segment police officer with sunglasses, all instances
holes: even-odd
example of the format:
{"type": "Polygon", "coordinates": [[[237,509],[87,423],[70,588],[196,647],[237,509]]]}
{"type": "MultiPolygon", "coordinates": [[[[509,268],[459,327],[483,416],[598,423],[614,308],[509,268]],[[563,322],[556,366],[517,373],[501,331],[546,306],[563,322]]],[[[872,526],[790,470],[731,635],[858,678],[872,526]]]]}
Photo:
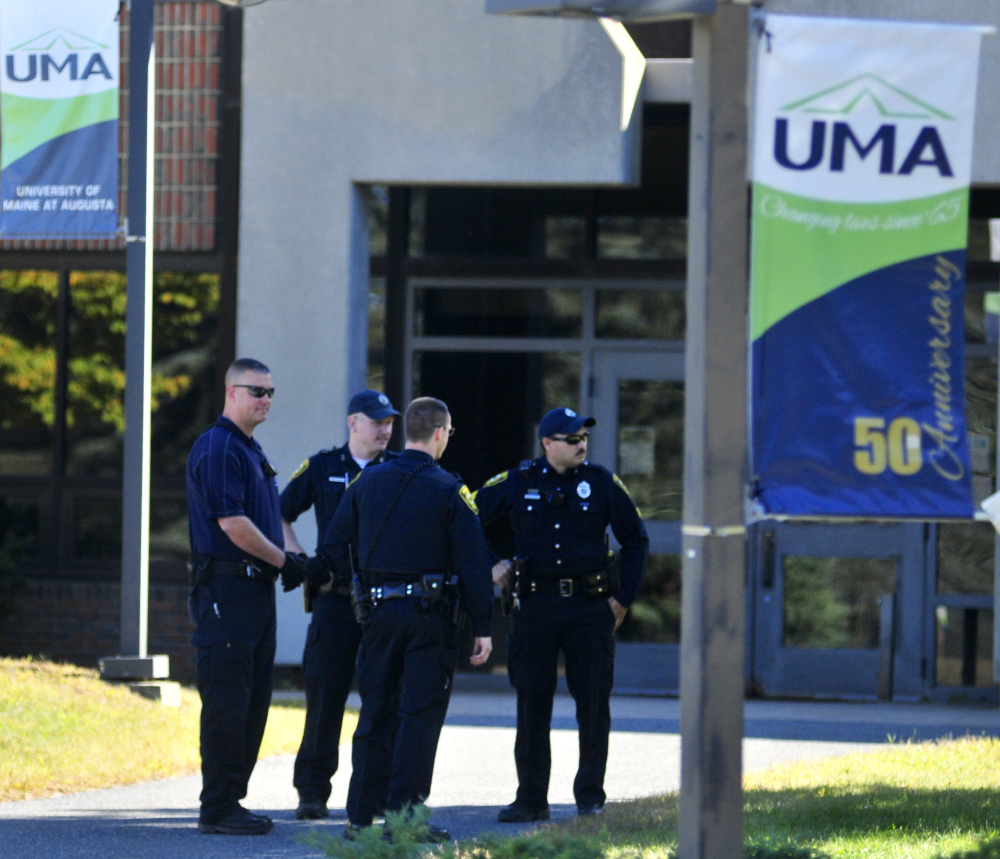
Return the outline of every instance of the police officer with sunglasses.
{"type": "Polygon", "coordinates": [[[579,416],[569,408],[556,408],[544,415],[537,429],[544,455],[491,478],[474,496],[483,524],[506,515],[512,524],[516,559],[499,561],[493,568],[493,580],[513,596],[512,631],[508,640],[508,675],[517,695],[517,728],[514,752],[519,784],[515,801],[497,814],[500,822],[518,823],[550,819],[547,792],[552,761],[549,734],[560,650],[564,658],[567,686],[577,705],[580,758],[573,789],[579,816],[601,814],[605,800],[604,784],[610,729],[610,695],[613,684],[615,633],[642,587],[648,555],[648,538],[639,513],[622,481],[608,470],[587,460],[587,445],[594,418],[579,416]],[[621,547],[620,560],[608,553],[606,531],[609,525],[621,547]]]}
{"type": "Polygon", "coordinates": [[[191,643],[197,648],[197,681],[202,703],[200,744],[203,782],[198,830],[205,834],[262,835],[272,830],[271,818],[248,811],[240,804],[259,753],[271,698],[276,636],[275,582],[279,575],[301,581],[300,561],[285,552],[275,472],[252,433],[267,418],[275,391],[269,368],[255,359],[244,358],[235,361],[226,372],[226,396],[222,416],[195,441],[187,462],[187,494],[191,551],[189,608],[196,625],[191,643]]]}

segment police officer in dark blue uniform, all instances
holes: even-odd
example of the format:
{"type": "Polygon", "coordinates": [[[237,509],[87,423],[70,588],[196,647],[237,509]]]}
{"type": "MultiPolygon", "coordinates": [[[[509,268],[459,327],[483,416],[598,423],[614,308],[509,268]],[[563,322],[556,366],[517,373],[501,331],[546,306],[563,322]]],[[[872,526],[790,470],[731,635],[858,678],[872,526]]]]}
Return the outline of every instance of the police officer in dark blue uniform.
{"type": "Polygon", "coordinates": [[[519,783],[516,800],[498,813],[499,822],[524,822],[550,819],[547,795],[551,767],[550,730],[559,651],[563,654],[568,688],[575,701],[579,735],[579,765],[573,788],[579,815],[601,814],[606,796],[603,786],[608,752],[615,643],[614,634],[642,586],[648,555],[648,538],[639,513],[621,480],[603,467],[586,461],[587,441],[595,419],[580,417],[570,409],[560,408],[546,413],[537,430],[545,455],[491,478],[474,496],[483,524],[505,514],[513,525],[516,563],[504,559],[493,566],[493,579],[503,588],[515,588],[515,609],[508,644],[508,674],[517,695],[517,725],[515,757],[519,783]],[[607,551],[606,530],[609,525],[621,545],[620,571],[607,551]]]}
{"type": "MultiPolygon", "coordinates": [[[[316,819],[328,817],[327,803],[331,790],[331,779],[339,765],[338,751],[346,701],[349,695],[362,628],[355,620],[350,601],[350,575],[346,572],[318,590],[305,582],[307,612],[312,612],[303,657],[307,709],[302,741],[295,761],[293,783],[299,795],[296,819],[316,819]]],[[[391,438],[394,418],[399,415],[385,394],[367,389],[352,396],[348,408],[349,441],[340,448],[319,451],[300,465],[279,497],[286,547],[291,551],[303,553],[292,524],[304,512],[312,507],[316,516],[317,542],[321,541],[346,490],[366,466],[379,464],[397,455],[385,450],[391,438]]]]}
{"type": "MultiPolygon", "coordinates": [[[[367,611],[358,659],[358,682],[362,706],[352,748],[353,769],[347,801],[349,839],[359,827],[370,826],[376,813],[406,809],[424,801],[429,794],[437,746],[447,707],[458,654],[454,642],[456,598],[469,616],[476,643],[470,660],[475,666],[485,663],[491,651],[493,591],[489,553],[475,507],[464,483],[435,464],[445,450],[453,430],[449,409],[439,400],[426,397],[413,400],[404,414],[406,449],[398,458],[365,472],[349,487],[319,550],[331,566],[340,571],[347,565],[351,543],[356,543],[364,595],[361,612],[367,611]]],[[[432,825],[423,836],[430,841],[447,841],[448,832],[432,825]]]]}
{"type": "Polygon", "coordinates": [[[226,399],[222,416],[195,441],[187,463],[187,492],[191,551],[191,613],[196,625],[191,643],[197,648],[197,683],[202,702],[200,744],[203,780],[199,826],[200,833],[262,835],[274,826],[269,817],[252,814],[241,806],[262,739],[271,698],[276,626],[274,582],[279,575],[301,581],[301,562],[284,552],[276,472],[251,434],[266,418],[275,392],[269,369],[257,360],[244,358],[234,362],[226,373],[226,399]]]}

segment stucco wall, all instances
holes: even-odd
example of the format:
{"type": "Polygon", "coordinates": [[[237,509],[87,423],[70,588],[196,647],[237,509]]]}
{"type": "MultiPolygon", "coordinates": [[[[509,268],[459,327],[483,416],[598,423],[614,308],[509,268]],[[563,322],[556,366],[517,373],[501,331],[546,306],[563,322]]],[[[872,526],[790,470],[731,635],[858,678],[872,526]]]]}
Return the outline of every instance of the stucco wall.
{"type": "MultiPolygon", "coordinates": [[[[305,455],[345,440],[346,399],[364,383],[368,278],[366,212],[354,182],[612,185],[637,182],[640,110],[622,128],[624,59],[598,22],[490,17],[476,0],[366,0],[362,3],[333,3],[328,0],[284,0],[245,10],[241,202],[237,351],[270,364],[278,392],[269,420],[256,434],[278,468],[281,486],[305,455]]],[[[279,661],[297,661],[301,655],[301,599],[296,595],[282,599],[279,661]]],[[[295,525],[304,545],[311,548],[315,539],[310,514],[295,525]]]]}

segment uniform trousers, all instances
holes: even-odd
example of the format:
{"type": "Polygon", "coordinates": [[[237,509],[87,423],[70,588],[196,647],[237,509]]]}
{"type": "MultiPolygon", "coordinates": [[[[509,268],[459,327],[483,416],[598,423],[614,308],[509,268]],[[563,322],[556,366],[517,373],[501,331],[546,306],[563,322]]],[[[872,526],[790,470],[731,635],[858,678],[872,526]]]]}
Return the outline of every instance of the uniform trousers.
{"type": "Polygon", "coordinates": [[[352,771],[347,800],[348,818],[354,826],[368,826],[379,811],[393,811],[425,801],[430,792],[435,756],[450,697],[453,676],[457,661],[453,624],[441,607],[424,614],[416,597],[386,600],[372,608],[364,629],[358,657],[358,684],[362,705],[352,749],[352,771]]]}
{"type": "Polygon", "coordinates": [[[263,736],[271,699],[276,640],[275,590],[271,582],[230,576],[214,575],[208,583],[199,585],[192,595],[191,605],[196,627],[192,640],[197,648],[197,683],[202,703],[200,734],[203,784],[200,822],[217,823],[235,811],[247,792],[248,781],[255,765],[263,736]]]}
{"type": "Polygon", "coordinates": [[[302,801],[328,802],[331,791],[331,780],[339,765],[339,746],[345,706],[351,687],[362,629],[355,619],[349,597],[332,594],[318,594],[313,600],[312,619],[308,628],[303,658],[303,667],[307,708],[303,736],[294,766],[293,783],[302,801]]]}
{"type": "Polygon", "coordinates": [[[511,684],[517,693],[517,727],[514,752],[519,784],[516,800],[532,809],[546,808],[551,765],[550,733],[554,696],[557,684],[558,656],[562,650],[568,689],[575,702],[579,745],[579,764],[573,787],[577,806],[605,803],[604,784],[611,722],[610,705],[615,653],[614,614],[605,598],[564,597],[553,594],[537,594],[524,599],[514,615],[512,631],[508,639],[508,671],[511,684]]]}

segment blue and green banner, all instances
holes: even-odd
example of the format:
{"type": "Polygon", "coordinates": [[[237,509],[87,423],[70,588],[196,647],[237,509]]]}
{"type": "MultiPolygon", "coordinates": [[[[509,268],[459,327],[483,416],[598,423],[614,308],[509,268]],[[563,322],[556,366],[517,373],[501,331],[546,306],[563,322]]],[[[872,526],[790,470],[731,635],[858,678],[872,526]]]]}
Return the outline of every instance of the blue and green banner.
{"type": "Polygon", "coordinates": [[[980,30],[968,27],[763,15],[757,52],[753,121],[750,333],[752,497],[758,514],[789,517],[964,518],[973,516],[970,458],[964,410],[963,314],[968,211],[980,30]]]}
{"type": "Polygon", "coordinates": [[[0,0],[0,238],[88,238],[113,236],[118,228],[118,173],[119,57],[118,0],[0,0]]]}

